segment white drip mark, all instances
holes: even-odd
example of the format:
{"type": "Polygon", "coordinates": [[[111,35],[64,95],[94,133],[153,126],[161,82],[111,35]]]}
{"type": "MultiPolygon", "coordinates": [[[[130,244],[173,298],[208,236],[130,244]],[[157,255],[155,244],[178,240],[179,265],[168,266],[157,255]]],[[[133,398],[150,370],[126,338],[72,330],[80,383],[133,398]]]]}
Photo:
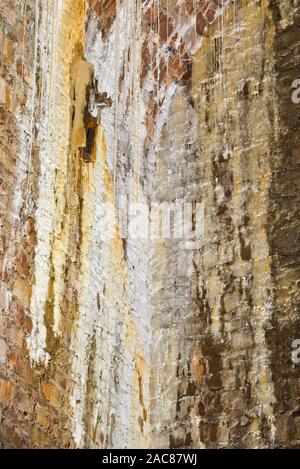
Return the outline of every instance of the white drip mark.
{"type": "Polygon", "coordinates": [[[195,18],[194,27],[194,46],[196,45],[197,39],[197,7],[196,0],[193,0],[193,6],[195,18]]]}
{"type": "Polygon", "coordinates": [[[157,0],[158,4],[157,5],[157,48],[157,87],[158,105],[159,105],[160,85],[160,55],[159,51],[160,39],[160,0],[157,0]]]}
{"type": "Polygon", "coordinates": [[[46,333],[46,329],[44,321],[44,307],[48,289],[50,245],[50,235],[53,227],[52,214],[45,218],[45,207],[52,206],[49,196],[52,192],[54,177],[52,162],[52,130],[55,99],[57,51],[58,35],[58,5],[60,0],[55,0],[49,34],[51,34],[50,57],[49,64],[50,76],[47,97],[45,121],[45,125],[42,129],[44,134],[41,138],[40,158],[41,164],[39,186],[39,199],[36,214],[36,223],[37,243],[35,249],[35,282],[32,289],[32,295],[30,309],[30,314],[33,326],[31,334],[27,341],[31,360],[38,362],[42,360],[47,364],[50,355],[45,351],[46,333]]]}
{"type": "MultiPolygon", "coordinates": [[[[169,2],[170,1],[166,0],[167,2],[166,6],[167,20],[167,47],[166,66],[166,88],[168,88],[169,84],[168,82],[169,78],[169,2]]],[[[168,110],[166,119],[167,137],[167,138],[169,142],[169,110],[168,110]]]]}
{"type": "Polygon", "coordinates": [[[26,12],[27,0],[24,0],[23,3],[22,13],[21,13],[23,20],[23,26],[22,45],[22,57],[21,62],[22,60],[22,83],[24,89],[24,65],[25,47],[25,35],[26,27],[25,29],[26,23],[25,18],[26,12]]]}
{"type": "Polygon", "coordinates": [[[115,111],[114,134],[115,141],[114,156],[113,173],[114,183],[113,188],[116,201],[117,193],[116,195],[117,187],[117,168],[118,150],[119,128],[119,96],[120,92],[119,85],[120,65],[119,63],[120,59],[119,54],[120,30],[120,5],[119,0],[116,0],[116,24],[115,47],[115,111]]]}
{"type": "Polygon", "coordinates": [[[30,194],[30,178],[32,158],[32,153],[34,128],[35,112],[36,85],[37,60],[38,43],[39,23],[39,0],[35,0],[35,9],[34,32],[34,59],[33,70],[32,93],[32,101],[31,105],[32,107],[31,111],[30,126],[30,135],[29,152],[27,172],[27,177],[25,199],[25,206],[27,205],[30,194]]]}

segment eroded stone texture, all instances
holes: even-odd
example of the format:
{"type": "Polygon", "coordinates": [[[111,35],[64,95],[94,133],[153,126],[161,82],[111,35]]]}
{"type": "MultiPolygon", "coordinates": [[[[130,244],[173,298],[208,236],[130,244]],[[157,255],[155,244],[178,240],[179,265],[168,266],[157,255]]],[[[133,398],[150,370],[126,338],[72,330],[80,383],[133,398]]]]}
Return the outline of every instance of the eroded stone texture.
{"type": "Polygon", "coordinates": [[[165,447],[178,448],[299,446],[299,366],[291,361],[291,344],[299,332],[299,238],[298,193],[299,171],[299,106],[291,102],[291,85],[299,69],[299,4],[288,0],[67,0],[48,2],[37,0],[5,0],[1,2],[0,97],[1,282],[0,353],[1,447],[165,447]],[[205,212],[203,247],[189,250],[182,240],[122,240],[123,221],[118,209],[123,202],[204,202],[205,212]],[[113,240],[103,237],[104,216],[100,202],[111,204],[113,240]]]}

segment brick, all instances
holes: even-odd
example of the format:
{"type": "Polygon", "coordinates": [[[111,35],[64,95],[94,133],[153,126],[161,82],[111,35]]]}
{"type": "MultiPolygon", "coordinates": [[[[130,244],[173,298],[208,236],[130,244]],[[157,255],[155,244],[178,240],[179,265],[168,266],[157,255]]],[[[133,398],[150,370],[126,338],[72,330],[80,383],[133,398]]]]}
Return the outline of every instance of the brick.
{"type": "Polygon", "coordinates": [[[196,22],[196,30],[199,35],[202,35],[207,24],[207,21],[201,12],[197,15],[196,22]]]}
{"type": "Polygon", "coordinates": [[[4,404],[4,405],[8,405],[12,403],[13,401],[14,394],[15,390],[15,385],[11,382],[9,380],[0,378],[0,402],[4,404]]]}
{"type": "Polygon", "coordinates": [[[16,296],[18,300],[20,305],[24,307],[26,309],[28,309],[30,305],[31,293],[31,286],[29,282],[25,279],[21,277],[17,276],[14,283],[12,291],[15,296],[16,296]]]}
{"type": "Polygon", "coordinates": [[[36,411],[36,422],[42,427],[46,429],[48,429],[50,424],[50,417],[49,410],[45,407],[44,407],[39,404],[37,404],[36,411]]]}
{"type": "Polygon", "coordinates": [[[57,408],[59,401],[59,392],[55,386],[50,383],[44,382],[41,385],[42,391],[45,397],[53,407],[57,408]]]}

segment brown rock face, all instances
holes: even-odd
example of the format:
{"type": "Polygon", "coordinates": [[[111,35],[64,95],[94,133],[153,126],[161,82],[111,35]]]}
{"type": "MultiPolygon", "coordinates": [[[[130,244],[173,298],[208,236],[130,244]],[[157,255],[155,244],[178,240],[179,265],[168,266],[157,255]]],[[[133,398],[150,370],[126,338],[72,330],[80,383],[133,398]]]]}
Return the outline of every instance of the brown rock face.
{"type": "Polygon", "coordinates": [[[0,403],[0,448],[247,448],[300,447],[299,215],[300,11],[297,1],[281,0],[53,0],[50,10],[43,0],[2,0],[0,7],[0,403]],[[191,227],[196,228],[200,204],[202,232],[197,242],[177,230],[186,207],[191,207],[191,227]],[[137,210],[143,235],[136,237],[130,219],[137,210]],[[163,237],[163,209],[168,206],[170,235],[163,237]],[[152,231],[152,213],[158,213],[158,232],[152,231]]]}

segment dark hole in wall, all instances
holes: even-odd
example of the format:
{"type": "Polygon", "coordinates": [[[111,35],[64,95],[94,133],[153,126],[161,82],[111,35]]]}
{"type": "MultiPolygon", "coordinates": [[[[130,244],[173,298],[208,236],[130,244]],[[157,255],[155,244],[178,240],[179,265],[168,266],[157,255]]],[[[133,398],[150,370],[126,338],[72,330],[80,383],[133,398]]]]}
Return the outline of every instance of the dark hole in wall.
{"type": "Polygon", "coordinates": [[[246,243],[241,233],[239,233],[240,247],[240,253],[242,260],[247,261],[249,261],[251,258],[251,248],[249,244],[246,244],[246,243]]]}
{"type": "Polygon", "coordinates": [[[88,108],[89,104],[90,87],[87,87],[87,103],[84,114],[84,126],[86,130],[86,146],[82,150],[82,157],[85,162],[94,162],[96,158],[96,141],[97,131],[98,125],[97,118],[90,113],[88,108]]]}
{"type": "Polygon", "coordinates": [[[88,162],[91,161],[93,161],[93,151],[95,139],[96,131],[96,129],[92,127],[91,127],[87,129],[86,140],[86,146],[83,152],[83,159],[88,162]]]}

